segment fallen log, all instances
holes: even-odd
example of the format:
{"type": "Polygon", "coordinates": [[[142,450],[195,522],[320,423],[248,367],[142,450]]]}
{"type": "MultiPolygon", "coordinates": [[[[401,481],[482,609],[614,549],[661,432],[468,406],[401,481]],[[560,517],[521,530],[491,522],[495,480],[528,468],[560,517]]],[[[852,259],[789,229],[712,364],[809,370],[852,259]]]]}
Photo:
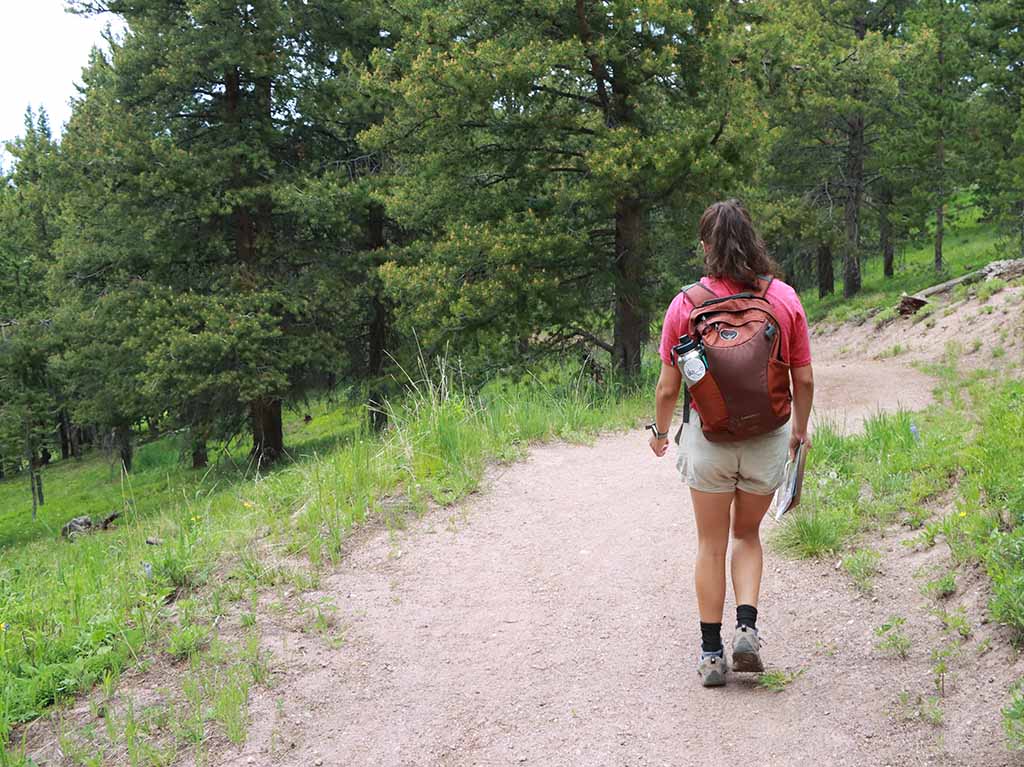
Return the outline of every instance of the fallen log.
{"type": "Polygon", "coordinates": [[[992,262],[982,269],[986,274],[986,279],[1001,279],[1009,281],[1024,276],[1024,259],[1011,259],[992,262]]]}
{"type": "Polygon", "coordinates": [[[947,292],[960,285],[972,284],[990,279],[1014,279],[1024,275],[1024,259],[992,261],[983,268],[930,287],[911,295],[902,294],[897,309],[901,315],[906,316],[914,314],[929,303],[928,297],[947,292]]]}
{"type": "Polygon", "coordinates": [[[912,295],[908,295],[904,293],[901,297],[897,310],[900,315],[909,316],[914,314],[929,303],[927,299],[912,295]]]}

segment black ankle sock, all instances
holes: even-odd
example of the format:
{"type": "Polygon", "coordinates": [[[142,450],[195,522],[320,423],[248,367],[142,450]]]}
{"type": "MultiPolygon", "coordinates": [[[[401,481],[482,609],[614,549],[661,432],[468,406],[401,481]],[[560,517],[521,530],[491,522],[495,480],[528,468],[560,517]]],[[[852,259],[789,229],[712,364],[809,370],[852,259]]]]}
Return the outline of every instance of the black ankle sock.
{"type": "Polygon", "coordinates": [[[723,646],[721,638],[721,623],[710,623],[700,622],[700,626],[702,638],[702,652],[717,652],[723,650],[723,646]]]}
{"type": "Polygon", "coordinates": [[[746,626],[756,630],[757,608],[750,605],[743,604],[737,606],[736,610],[737,616],[737,628],[741,626],[746,626]]]}

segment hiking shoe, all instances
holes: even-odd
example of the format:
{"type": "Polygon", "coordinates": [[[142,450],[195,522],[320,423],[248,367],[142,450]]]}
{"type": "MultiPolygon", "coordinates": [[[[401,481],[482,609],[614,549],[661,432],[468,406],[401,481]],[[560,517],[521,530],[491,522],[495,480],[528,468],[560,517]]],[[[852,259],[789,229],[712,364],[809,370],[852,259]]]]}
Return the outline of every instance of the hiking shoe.
{"type": "Polygon", "coordinates": [[[716,652],[701,652],[697,669],[698,674],[701,678],[702,685],[706,687],[723,686],[726,682],[726,674],[728,666],[723,649],[716,652]]]}
{"type": "Polygon", "coordinates": [[[732,649],[733,669],[738,672],[762,672],[764,668],[759,652],[761,644],[757,630],[748,626],[742,625],[737,628],[733,638],[732,649]]]}

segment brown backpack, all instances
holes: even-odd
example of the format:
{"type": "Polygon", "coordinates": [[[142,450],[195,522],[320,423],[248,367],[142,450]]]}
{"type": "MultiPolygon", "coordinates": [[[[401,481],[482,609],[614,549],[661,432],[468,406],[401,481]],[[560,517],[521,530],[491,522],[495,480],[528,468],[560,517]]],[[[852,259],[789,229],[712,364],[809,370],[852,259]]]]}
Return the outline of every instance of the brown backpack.
{"type": "Polygon", "coordinates": [[[708,370],[702,379],[687,389],[686,408],[683,421],[688,421],[688,404],[691,399],[699,410],[704,435],[710,442],[732,442],[759,436],[777,429],[789,421],[791,410],[789,366],[781,357],[782,340],[780,324],[766,296],[772,277],[762,277],[758,280],[764,287],[759,291],[720,297],[698,282],[683,291],[694,306],[688,321],[688,334],[703,345],[708,370]]]}

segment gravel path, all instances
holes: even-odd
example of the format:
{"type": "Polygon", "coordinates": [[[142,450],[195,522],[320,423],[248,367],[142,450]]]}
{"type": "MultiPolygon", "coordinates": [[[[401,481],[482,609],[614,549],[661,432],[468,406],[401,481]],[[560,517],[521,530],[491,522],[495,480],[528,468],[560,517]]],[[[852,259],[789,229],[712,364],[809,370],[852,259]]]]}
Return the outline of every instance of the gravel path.
{"type": "MultiPolygon", "coordinates": [[[[978,767],[1007,763],[990,741],[998,735],[998,714],[986,713],[990,726],[967,729],[955,744],[924,723],[906,722],[892,714],[897,689],[874,649],[872,629],[882,621],[889,606],[853,597],[846,578],[828,562],[793,562],[768,555],[759,616],[769,669],[803,672],[782,694],[757,687],[754,675],[731,675],[728,687],[705,691],[694,672],[698,620],[690,577],[696,542],[688,493],[674,470],[674,451],[659,461],[650,454],[642,430],[603,436],[590,446],[546,445],[533,448],[525,461],[491,470],[482,490],[457,507],[432,511],[399,533],[369,532],[315,595],[337,603],[344,642],[339,646],[280,625],[267,628],[264,641],[274,654],[275,684],[253,695],[253,725],[245,748],[215,755],[210,763],[236,765],[696,765],[971,765],[978,767]]],[[[837,363],[817,366],[821,410],[853,426],[878,407],[876,364],[837,363]]],[[[930,380],[908,368],[898,379],[908,407],[926,405],[930,380]]]]}

